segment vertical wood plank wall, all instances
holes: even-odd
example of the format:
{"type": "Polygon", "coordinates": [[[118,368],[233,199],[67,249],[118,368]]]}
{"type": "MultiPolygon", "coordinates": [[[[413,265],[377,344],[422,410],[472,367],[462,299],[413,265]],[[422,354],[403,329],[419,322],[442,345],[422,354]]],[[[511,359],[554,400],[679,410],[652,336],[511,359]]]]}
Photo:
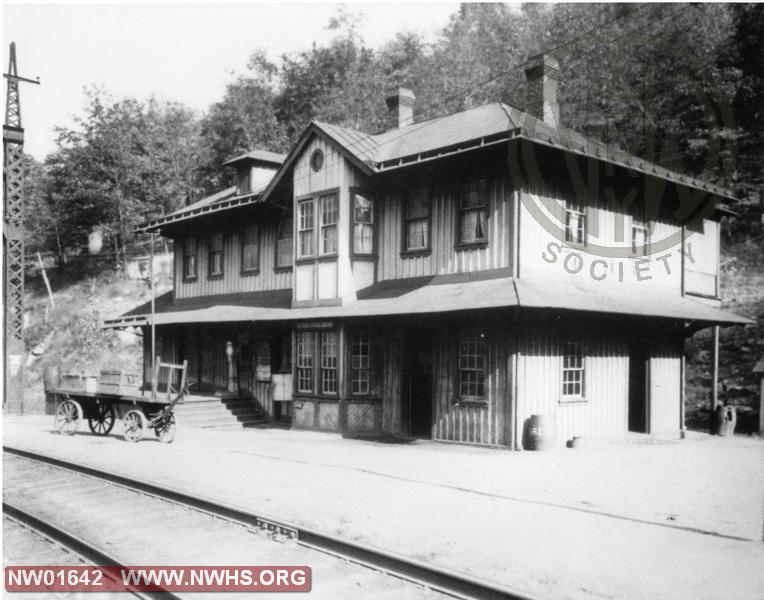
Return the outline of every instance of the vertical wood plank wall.
{"type": "MultiPolygon", "coordinates": [[[[223,255],[224,265],[222,278],[208,279],[208,245],[204,238],[198,240],[197,277],[195,281],[183,281],[183,240],[179,238],[174,245],[175,295],[177,299],[201,296],[272,290],[288,289],[292,287],[292,271],[274,271],[275,261],[276,238],[278,223],[260,223],[260,269],[258,274],[241,275],[241,251],[240,242],[241,230],[227,228],[223,230],[223,255]]],[[[241,223],[242,228],[249,223],[241,223]]]]}
{"type": "Polygon", "coordinates": [[[629,352],[626,336],[600,331],[584,331],[585,361],[585,402],[562,403],[562,378],[561,331],[548,325],[536,327],[525,325],[518,330],[518,395],[517,404],[518,425],[517,433],[521,435],[524,421],[534,414],[556,414],[557,440],[560,444],[574,436],[601,437],[624,435],[627,429],[629,352]]]}
{"type": "MultiPolygon", "coordinates": [[[[157,352],[163,361],[178,363],[184,359],[188,361],[187,379],[198,384],[201,383],[206,392],[227,389],[228,379],[228,361],[225,353],[226,342],[232,341],[239,353],[243,343],[249,345],[251,354],[251,364],[238,371],[238,380],[241,395],[250,395],[257,404],[269,415],[274,414],[269,382],[260,382],[255,380],[255,356],[258,339],[270,339],[269,334],[249,326],[242,330],[227,329],[211,326],[196,326],[190,325],[186,327],[157,327],[157,352]]],[[[150,364],[150,344],[144,344],[144,358],[146,366],[150,364]]],[[[166,376],[162,374],[159,381],[160,388],[166,385],[166,376]]],[[[147,367],[145,381],[151,382],[150,368],[147,367]]]]}
{"type": "Polygon", "coordinates": [[[678,433],[680,429],[680,407],[678,399],[681,398],[682,375],[681,370],[681,359],[683,351],[683,346],[677,337],[666,336],[652,341],[650,345],[649,370],[650,426],[649,433],[653,434],[678,433]]]}
{"type": "Polygon", "coordinates": [[[489,200],[488,243],[487,247],[457,251],[455,247],[458,221],[458,188],[447,186],[437,186],[432,190],[431,219],[431,254],[401,258],[403,227],[404,189],[389,191],[379,200],[377,237],[379,244],[378,280],[458,273],[501,268],[510,268],[512,264],[511,224],[513,189],[508,179],[501,177],[492,177],[489,181],[489,200]]]}
{"type": "Polygon", "coordinates": [[[509,392],[509,369],[511,350],[508,327],[486,327],[487,365],[485,384],[486,405],[461,404],[455,401],[458,396],[457,382],[458,372],[457,341],[459,331],[442,331],[435,337],[433,351],[435,409],[434,414],[433,439],[466,443],[500,445],[508,443],[509,437],[507,414],[511,399],[509,392]]]}

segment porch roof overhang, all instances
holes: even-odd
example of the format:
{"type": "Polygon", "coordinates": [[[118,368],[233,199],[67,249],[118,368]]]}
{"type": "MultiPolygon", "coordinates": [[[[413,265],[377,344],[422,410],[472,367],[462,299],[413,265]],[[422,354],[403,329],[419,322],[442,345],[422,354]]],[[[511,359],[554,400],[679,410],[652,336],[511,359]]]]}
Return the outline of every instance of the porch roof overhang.
{"type": "MultiPolygon", "coordinates": [[[[590,286],[567,282],[505,277],[478,280],[471,274],[416,278],[382,282],[361,291],[357,300],[341,305],[291,308],[291,290],[285,290],[179,300],[163,297],[155,302],[155,325],[166,325],[190,323],[263,322],[431,314],[515,307],[611,314],[629,316],[659,318],[693,323],[697,326],[750,324],[752,320],[690,298],[603,285],[594,294],[590,286]]],[[[151,319],[149,305],[143,305],[118,318],[105,321],[104,328],[117,328],[148,325],[151,319]]]]}

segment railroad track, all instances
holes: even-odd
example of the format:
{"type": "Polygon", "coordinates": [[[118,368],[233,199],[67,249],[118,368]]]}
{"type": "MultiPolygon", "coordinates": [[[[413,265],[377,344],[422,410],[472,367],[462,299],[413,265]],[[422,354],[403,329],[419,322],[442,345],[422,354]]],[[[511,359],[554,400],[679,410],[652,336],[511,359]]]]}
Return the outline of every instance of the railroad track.
{"type": "MultiPolygon", "coordinates": [[[[32,560],[37,565],[45,564],[45,560],[55,565],[71,565],[76,562],[83,566],[90,565],[101,565],[124,566],[100,549],[80,538],[52,524],[39,519],[27,511],[3,502],[4,538],[6,549],[10,542],[20,542],[25,546],[20,555],[11,557],[11,561],[32,560]]],[[[142,600],[157,599],[180,600],[179,596],[169,592],[156,593],[132,591],[128,593],[142,600]]],[[[113,597],[109,594],[93,592],[87,595],[94,600],[98,600],[113,597]]],[[[30,595],[21,593],[17,595],[21,598],[30,595]]]]}
{"type": "MultiPolygon", "coordinates": [[[[167,510],[177,513],[170,520],[178,520],[177,511],[192,512],[199,518],[211,518],[219,523],[225,523],[229,531],[215,534],[230,536],[225,542],[229,548],[239,536],[231,527],[250,532],[248,544],[256,540],[272,547],[261,549],[266,557],[254,562],[277,564],[273,559],[273,540],[280,540],[282,549],[286,546],[298,552],[280,558],[279,564],[305,564],[313,567],[314,591],[318,591],[316,581],[322,572],[350,581],[363,580],[362,589],[347,590],[352,597],[365,597],[368,590],[385,590],[383,594],[368,594],[380,597],[415,597],[417,589],[429,598],[434,594],[467,599],[508,600],[534,600],[530,596],[421,561],[376,548],[359,544],[263,515],[180,491],[29,451],[4,446],[5,486],[6,501],[10,504],[15,490],[21,489],[18,500],[22,502],[44,497],[48,515],[35,517],[45,522],[55,519],[55,506],[74,506],[81,502],[87,507],[102,505],[121,494],[128,492],[134,495],[126,520],[140,518],[136,511],[156,510],[167,518],[167,510]],[[340,573],[337,564],[326,564],[326,561],[345,564],[348,573],[340,573]],[[35,477],[29,477],[32,468],[43,470],[35,477]],[[251,531],[266,532],[266,536],[252,536],[251,531]],[[136,508],[137,498],[148,505],[136,508]],[[56,502],[50,498],[74,495],[56,502]],[[373,573],[374,577],[364,576],[359,570],[373,573]],[[71,477],[83,478],[73,483],[69,481],[71,477]],[[8,481],[9,462],[12,480],[8,481]]],[[[159,557],[152,564],[205,564],[198,559],[179,562],[177,558],[159,557]]],[[[344,597],[341,589],[335,589],[330,597],[344,597]]],[[[138,563],[147,564],[145,553],[138,556],[138,563]]],[[[122,558],[108,564],[126,564],[122,558]]],[[[228,560],[227,564],[244,564],[228,560]]],[[[124,547],[131,547],[128,539],[124,547]]],[[[203,539],[210,539],[206,532],[203,539]]]]}

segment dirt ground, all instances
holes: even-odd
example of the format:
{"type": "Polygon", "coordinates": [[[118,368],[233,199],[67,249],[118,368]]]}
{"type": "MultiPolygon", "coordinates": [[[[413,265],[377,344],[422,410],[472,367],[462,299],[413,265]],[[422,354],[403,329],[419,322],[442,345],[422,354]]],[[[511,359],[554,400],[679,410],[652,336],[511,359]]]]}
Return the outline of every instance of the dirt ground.
{"type": "Polygon", "coordinates": [[[4,444],[38,450],[197,493],[269,515],[440,564],[542,598],[764,598],[764,441],[749,437],[717,438],[696,434],[687,440],[670,442],[645,438],[542,453],[518,452],[438,443],[390,444],[341,439],[338,435],[278,430],[195,430],[181,427],[175,443],[165,446],[152,440],[129,445],[116,435],[98,438],[86,433],[67,438],[50,432],[51,417],[5,417],[4,444]]]}

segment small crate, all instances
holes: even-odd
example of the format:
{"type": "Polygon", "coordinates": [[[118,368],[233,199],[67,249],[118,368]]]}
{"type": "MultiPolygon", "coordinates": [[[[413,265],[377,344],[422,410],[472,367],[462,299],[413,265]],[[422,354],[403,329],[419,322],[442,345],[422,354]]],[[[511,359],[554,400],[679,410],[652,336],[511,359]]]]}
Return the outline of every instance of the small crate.
{"type": "Polygon", "coordinates": [[[139,379],[137,375],[123,372],[118,370],[101,370],[98,379],[98,392],[119,395],[137,395],[140,391],[139,379]]]}
{"type": "Polygon", "coordinates": [[[60,385],[62,390],[77,391],[84,391],[86,387],[86,377],[81,373],[65,373],[61,375],[60,385]]]}

